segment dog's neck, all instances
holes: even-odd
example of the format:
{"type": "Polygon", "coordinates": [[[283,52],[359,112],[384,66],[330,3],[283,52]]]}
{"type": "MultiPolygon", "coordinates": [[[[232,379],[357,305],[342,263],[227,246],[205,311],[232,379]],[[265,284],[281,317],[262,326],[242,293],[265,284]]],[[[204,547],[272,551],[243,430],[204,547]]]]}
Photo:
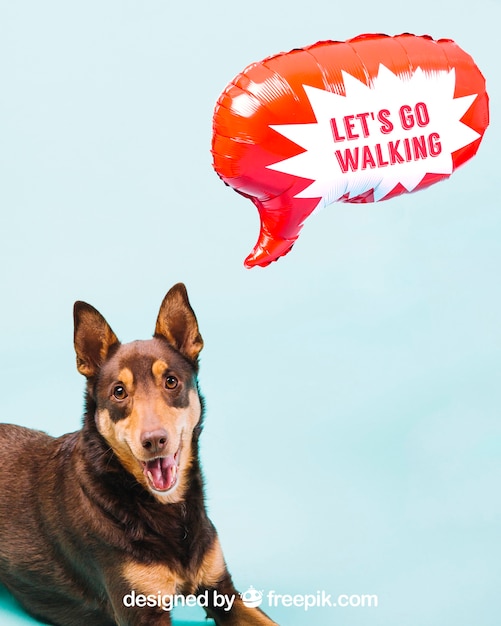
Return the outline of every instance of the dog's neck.
{"type": "Polygon", "coordinates": [[[179,502],[162,504],[127,472],[97,429],[94,417],[96,406],[92,398],[88,395],[83,428],[79,433],[80,441],[77,445],[83,458],[83,471],[79,473],[80,486],[91,506],[97,506],[103,519],[124,530],[125,543],[122,547],[133,551],[137,549],[139,554],[147,552],[157,556],[164,551],[177,555],[181,563],[187,553],[187,545],[197,545],[207,534],[207,527],[211,526],[206,513],[202,479],[198,451],[198,442],[201,426],[198,426],[192,440],[192,462],[185,492],[179,502]]]}

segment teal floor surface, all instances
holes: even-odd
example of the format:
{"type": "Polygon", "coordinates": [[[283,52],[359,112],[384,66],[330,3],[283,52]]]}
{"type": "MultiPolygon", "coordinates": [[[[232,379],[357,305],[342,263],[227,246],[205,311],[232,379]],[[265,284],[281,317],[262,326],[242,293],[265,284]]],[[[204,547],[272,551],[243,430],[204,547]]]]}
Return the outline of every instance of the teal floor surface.
{"type": "MultiPolygon", "coordinates": [[[[42,623],[27,615],[24,611],[12,596],[8,592],[4,587],[0,586],[0,626],[35,626],[42,623]]],[[[181,621],[174,619],[173,626],[215,626],[213,620],[181,621]]]]}

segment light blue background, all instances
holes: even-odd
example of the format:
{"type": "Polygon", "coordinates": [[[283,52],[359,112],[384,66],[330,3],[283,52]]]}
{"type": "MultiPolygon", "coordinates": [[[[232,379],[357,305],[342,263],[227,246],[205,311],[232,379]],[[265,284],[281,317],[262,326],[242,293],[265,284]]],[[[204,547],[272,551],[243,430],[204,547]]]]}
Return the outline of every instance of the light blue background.
{"type": "MultiPolygon", "coordinates": [[[[97,306],[123,341],[150,336],[162,296],[174,282],[185,281],[205,340],[200,380],[208,405],[202,448],[210,513],[219,530],[231,570],[238,586],[288,593],[379,594],[378,609],[278,609],[269,613],[284,626],[339,624],[345,626],[493,626],[499,624],[501,435],[500,144],[499,1],[490,0],[404,3],[399,0],[336,2],[331,0],[171,3],[157,0],[1,1],[0,5],[1,419],[60,434],[80,427],[84,380],[76,373],[72,343],[72,304],[78,298],[97,306]],[[424,191],[372,206],[334,205],[308,221],[292,253],[266,269],[244,270],[242,263],[258,236],[258,216],[252,204],[223,185],[210,166],[211,111],[221,90],[242,68],[270,54],[330,38],[342,40],[364,32],[405,32],[452,38],[474,57],[487,79],[493,120],[477,156],[448,180],[424,191]]],[[[0,624],[28,624],[1,591],[0,624]]]]}

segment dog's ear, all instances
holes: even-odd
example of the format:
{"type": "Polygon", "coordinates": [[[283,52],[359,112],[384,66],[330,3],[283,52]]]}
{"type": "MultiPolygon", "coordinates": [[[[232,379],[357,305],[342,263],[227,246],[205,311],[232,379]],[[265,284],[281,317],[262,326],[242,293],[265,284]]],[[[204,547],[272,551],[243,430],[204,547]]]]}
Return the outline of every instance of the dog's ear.
{"type": "Polygon", "coordinates": [[[111,328],[101,314],[92,306],[84,302],[79,301],[74,304],[74,345],[76,354],[77,368],[80,373],[89,378],[95,375],[98,371],[106,357],[111,346],[119,343],[118,339],[111,328]]]}
{"type": "Polygon", "coordinates": [[[176,349],[190,360],[196,363],[199,354],[203,347],[203,341],[199,332],[197,320],[189,302],[187,292],[184,284],[178,283],[171,288],[165,297],[161,305],[156,324],[155,331],[155,336],[162,336],[176,349]]]}

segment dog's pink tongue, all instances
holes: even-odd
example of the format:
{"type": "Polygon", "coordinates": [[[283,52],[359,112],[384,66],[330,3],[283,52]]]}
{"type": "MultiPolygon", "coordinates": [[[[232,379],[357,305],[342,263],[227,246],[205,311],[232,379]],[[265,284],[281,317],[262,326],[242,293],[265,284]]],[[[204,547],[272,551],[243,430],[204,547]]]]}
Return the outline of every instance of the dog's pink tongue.
{"type": "Polygon", "coordinates": [[[155,459],[146,463],[144,469],[146,476],[148,476],[154,488],[160,491],[164,491],[170,489],[175,484],[177,477],[177,464],[173,455],[168,455],[170,456],[155,459]]]}

